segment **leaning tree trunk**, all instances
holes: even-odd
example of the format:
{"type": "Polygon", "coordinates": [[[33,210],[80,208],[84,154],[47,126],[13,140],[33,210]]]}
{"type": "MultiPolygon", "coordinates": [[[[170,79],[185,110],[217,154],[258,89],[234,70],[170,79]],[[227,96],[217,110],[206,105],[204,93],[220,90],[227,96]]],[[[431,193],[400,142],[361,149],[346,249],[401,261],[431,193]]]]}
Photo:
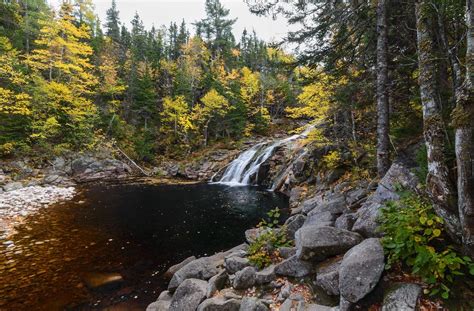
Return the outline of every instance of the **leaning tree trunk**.
{"type": "Polygon", "coordinates": [[[377,94],[377,169],[379,177],[383,177],[388,170],[390,165],[389,152],[389,105],[387,87],[388,80],[387,47],[388,43],[387,32],[387,4],[388,0],[378,0],[377,7],[377,86],[376,90],[377,94]]]}
{"type": "Polygon", "coordinates": [[[458,206],[461,225],[462,229],[463,243],[467,254],[474,258],[474,157],[474,74],[474,26],[473,24],[474,14],[472,6],[474,0],[466,0],[466,23],[468,28],[467,35],[466,68],[466,75],[463,90],[457,100],[456,108],[453,113],[453,122],[456,128],[455,137],[456,142],[455,145],[458,177],[457,181],[458,191],[458,206]]]}
{"type": "Polygon", "coordinates": [[[426,183],[428,190],[434,201],[434,205],[436,213],[445,220],[446,227],[452,238],[459,240],[459,221],[455,207],[454,198],[452,187],[449,181],[449,171],[445,160],[444,149],[445,145],[444,128],[440,107],[438,101],[439,97],[437,92],[436,79],[436,73],[433,38],[430,32],[430,3],[426,0],[417,0],[415,4],[418,58],[419,66],[419,78],[420,92],[423,110],[424,134],[428,160],[428,173],[426,183]]]}

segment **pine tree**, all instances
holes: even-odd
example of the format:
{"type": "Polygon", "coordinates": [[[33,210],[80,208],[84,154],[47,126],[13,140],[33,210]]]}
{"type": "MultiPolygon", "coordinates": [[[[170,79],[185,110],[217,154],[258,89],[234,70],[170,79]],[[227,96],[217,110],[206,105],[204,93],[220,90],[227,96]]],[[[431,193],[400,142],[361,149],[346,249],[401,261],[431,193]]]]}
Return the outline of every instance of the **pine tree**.
{"type": "Polygon", "coordinates": [[[106,35],[116,42],[121,42],[120,20],[119,16],[119,12],[116,5],[116,1],[112,0],[112,3],[111,8],[108,9],[106,13],[106,24],[105,26],[107,30],[106,35]]]}

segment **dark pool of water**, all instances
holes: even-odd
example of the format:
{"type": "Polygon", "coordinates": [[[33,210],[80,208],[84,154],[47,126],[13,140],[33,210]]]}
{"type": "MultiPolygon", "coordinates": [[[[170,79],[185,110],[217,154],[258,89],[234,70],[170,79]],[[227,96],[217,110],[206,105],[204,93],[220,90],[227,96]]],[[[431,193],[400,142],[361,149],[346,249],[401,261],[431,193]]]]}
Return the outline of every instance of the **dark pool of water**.
{"type": "Polygon", "coordinates": [[[48,208],[29,218],[13,238],[14,246],[7,247],[0,242],[0,310],[89,310],[96,309],[119,310],[139,310],[154,300],[165,285],[162,274],[169,266],[191,255],[204,255],[227,249],[243,242],[245,230],[257,224],[267,211],[276,207],[286,210],[288,203],[286,199],[271,192],[253,187],[232,187],[202,184],[188,185],[153,185],[133,184],[119,185],[102,184],[89,186],[72,202],[48,208]],[[84,282],[84,275],[97,272],[119,272],[126,281],[118,288],[101,292],[88,289],[84,282]]]}

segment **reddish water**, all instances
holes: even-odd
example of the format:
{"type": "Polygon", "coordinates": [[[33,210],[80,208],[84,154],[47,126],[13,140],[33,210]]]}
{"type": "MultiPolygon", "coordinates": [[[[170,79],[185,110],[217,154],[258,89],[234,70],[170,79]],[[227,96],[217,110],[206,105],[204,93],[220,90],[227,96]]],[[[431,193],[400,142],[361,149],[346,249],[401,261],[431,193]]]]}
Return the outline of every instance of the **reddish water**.
{"type": "Polygon", "coordinates": [[[7,245],[0,241],[0,310],[143,310],[145,306],[154,300],[165,284],[161,276],[167,267],[191,255],[203,255],[226,249],[243,242],[243,231],[258,223],[268,210],[275,207],[287,208],[287,200],[264,190],[242,187],[231,188],[217,185],[166,185],[156,186],[136,185],[95,185],[83,190],[81,195],[72,202],[51,207],[29,218],[12,239],[14,245],[7,245]],[[87,273],[117,272],[123,276],[124,282],[120,287],[104,291],[91,290],[85,285],[84,277],[87,273]]]}

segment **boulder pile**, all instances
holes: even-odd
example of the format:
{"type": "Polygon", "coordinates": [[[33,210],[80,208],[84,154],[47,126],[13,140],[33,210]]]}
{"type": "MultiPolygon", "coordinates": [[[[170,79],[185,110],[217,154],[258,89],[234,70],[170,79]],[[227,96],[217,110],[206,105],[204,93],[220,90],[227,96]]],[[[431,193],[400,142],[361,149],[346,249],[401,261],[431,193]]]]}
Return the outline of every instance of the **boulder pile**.
{"type": "MultiPolygon", "coordinates": [[[[372,296],[379,295],[378,301],[382,306],[382,310],[415,310],[422,289],[417,284],[396,283],[380,286],[385,266],[384,252],[380,239],[377,221],[379,211],[386,201],[399,198],[396,192],[397,185],[408,187],[417,187],[416,179],[411,172],[400,164],[393,164],[386,176],[381,180],[373,193],[371,185],[362,183],[359,187],[344,187],[340,186],[318,193],[293,207],[294,214],[286,222],[284,227],[288,238],[293,241],[294,247],[282,247],[277,250],[280,258],[268,266],[260,269],[247,258],[248,244],[242,244],[226,252],[203,258],[188,258],[181,264],[174,266],[168,290],[162,293],[157,301],[148,306],[147,311],[184,310],[262,311],[267,310],[291,310],[302,311],[345,310],[360,309],[364,302],[373,298],[372,296]]],[[[251,243],[265,230],[259,229],[250,229],[246,233],[247,243],[251,243]]]]}

